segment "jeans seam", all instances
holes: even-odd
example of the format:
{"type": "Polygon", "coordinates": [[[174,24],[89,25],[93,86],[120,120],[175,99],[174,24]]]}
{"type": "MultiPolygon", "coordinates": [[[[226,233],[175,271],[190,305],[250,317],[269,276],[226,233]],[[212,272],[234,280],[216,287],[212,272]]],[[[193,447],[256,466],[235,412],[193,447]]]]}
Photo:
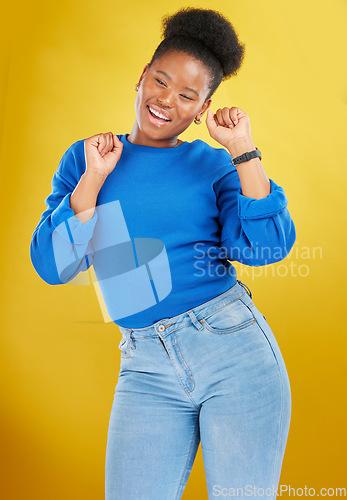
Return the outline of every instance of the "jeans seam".
{"type": "Polygon", "coordinates": [[[274,482],[275,476],[279,462],[279,457],[280,437],[282,429],[283,422],[284,402],[284,393],[283,380],[281,371],[278,360],[270,341],[267,336],[265,331],[262,328],[254,314],[250,306],[243,301],[242,301],[247,308],[249,309],[256,320],[256,325],[261,331],[267,342],[270,347],[276,362],[277,369],[277,373],[280,381],[281,393],[281,407],[279,423],[279,427],[277,437],[277,443],[275,459],[274,466],[274,472],[272,478],[272,485],[274,488],[274,482]]]}
{"type": "Polygon", "coordinates": [[[173,330],[169,330],[171,331],[167,332],[167,335],[169,335],[173,333],[182,328],[184,328],[188,326],[189,324],[193,324],[191,323],[193,322],[189,321],[190,322],[183,325],[179,326],[173,330]]]}
{"type": "Polygon", "coordinates": [[[280,373],[281,391],[281,410],[279,427],[277,439],[277,445],[275,461],[274,472],[272,480],[272,484],[274,487],[274,482],[275,476],[279,463],[279,458],[280,438],[281,434],[283,425],[283,421],[284,403],[284,396],[282,375],[280,373]]]}
{"type": "MultiPolygon", "coordinates": [[[[181,378],[174,364],[169,352],[167,352],[171,365],[175,371],[180,383],[180,384],[184,391],[187,396],[196,409],[200,409],[199,407],[194,401],[189,393],[185,387],[181,378]]],[[[159,339],[160,339],[159,335],[158,338],[159,339]]]]}
{"type": "Polygon", "coordinates": [[[282,429],[283,422],[284,402],[284,396],[283,379],[278,360],[269,340],[266,334],[257,321],[256,322],[258,328],[262,331],[264,336],[266,337],[267,341],[270,346],[276,361],[276,364],[281,387],[281,406],[279,426],[277,437],[277,443],[275,460],[274,465],[274,471],[272,479],[272,485],[274,488],[274,482],[275,476],[279,462],[280,437],[282,429]]]}
{"type": "Polygon", "coordinates": [[[205,318],[210,316],[217,311],[238,300],[241,300],[243,296],[248,292],[244,291],[244,293],[239,297],[229,302],[224,303],[224,304],[217,308],[212,310],[212,311],[205,316],[199,316],[197,313],[197,317],[198,321],[201,321],[201,319],[205,319],[205,318]]]}
{"type": "Polygon", "coordinates": [[[169,357],[171,360],[170,355],[169,351],[168,351],[166,346],[163,340],[160,336],[156,337],[158,338],[164,349],[166,353],[169,357]]]}
{"type": "Polygon", "coordinates": [[[214,334],[219,335],[228,335],[234,333],[236,333],[250,326],[257,321],[256,320],[255,318],[251,318],[253,319],[248,320],[240,325],[227,329],[215,329],[211,326],[204,320],[204,327],[209,331],[214,334]]]}
{"type": "Polygon", "coordinates": [[[176,335],[173,335],[173,340],[174,340],[173,344],[176,352],[178,356],[181,360],[185,367],[188,373],[188,375],[192,385],[192,387],[189,391],[193,391],[195,384],[194,377],[193,379],[192,373],[183,356],[178,345],[176,335]],[[177,346],[177,350],[176,348],[177,346]]]}
{"type": "Polygon", "coordinates": [[[191,457],[193,451],[193,447],[195,438],[195,434],[197,429],[199,426],[199,419],[197,418],[194,428],[189,451],[184,469],[182,475],[175,500],[178,500],[182,497],[181,490],[188,467],[189,461],[191,457]]]}

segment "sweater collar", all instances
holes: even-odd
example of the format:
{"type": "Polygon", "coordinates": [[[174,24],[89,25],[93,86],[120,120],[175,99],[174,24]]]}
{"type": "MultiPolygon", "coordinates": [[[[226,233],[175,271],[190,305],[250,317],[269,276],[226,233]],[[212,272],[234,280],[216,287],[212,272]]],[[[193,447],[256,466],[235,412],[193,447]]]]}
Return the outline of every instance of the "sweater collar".
{"type": "Polygon", "coordinates": [[[129,142],[127,138],[128,134],[125,134],[118,136],[123,144],[127,151],[144,154],[167,155],[176,155],[181,153],[191,146],[192,143],[186,141],[179,145],[180,146],[162,148],[158,147],[154,147],[136,144],[129,142]]]}

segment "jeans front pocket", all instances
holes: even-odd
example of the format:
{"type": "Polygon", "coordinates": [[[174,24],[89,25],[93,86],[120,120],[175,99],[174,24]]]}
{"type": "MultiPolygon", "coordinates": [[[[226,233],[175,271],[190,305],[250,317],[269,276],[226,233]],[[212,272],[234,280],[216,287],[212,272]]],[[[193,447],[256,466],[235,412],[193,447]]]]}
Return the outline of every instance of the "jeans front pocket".
{"type": "Polygon", "coordinates": [[[243,329],[255,323],[256,319],[248,307],[239,299],[238,299],[222,305],[221,306],[217,304],[215,309],[206,313],[207,314],[198,319],[204,327],[211,332],[217,334],[229,334],[243,329]]]}

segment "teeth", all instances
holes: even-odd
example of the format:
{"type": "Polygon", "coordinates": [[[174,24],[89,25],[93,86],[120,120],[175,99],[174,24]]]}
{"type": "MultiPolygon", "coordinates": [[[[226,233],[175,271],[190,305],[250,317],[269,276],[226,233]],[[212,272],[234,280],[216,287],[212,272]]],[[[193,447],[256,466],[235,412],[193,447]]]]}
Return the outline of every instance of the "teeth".
{"type": "Polygon", "coordinates": [[[155,115],[158,117],[166,120],[169,121],[169,119],[165,116],[158,112],[154,110],[149,106],[150,111],[155,115]]]}

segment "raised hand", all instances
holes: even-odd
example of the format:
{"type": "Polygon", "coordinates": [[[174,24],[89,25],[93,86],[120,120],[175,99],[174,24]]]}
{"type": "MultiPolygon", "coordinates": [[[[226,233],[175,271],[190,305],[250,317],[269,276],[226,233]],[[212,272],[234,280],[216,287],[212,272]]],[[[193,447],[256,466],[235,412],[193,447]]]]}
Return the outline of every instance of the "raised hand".
{"type": "Polygon", "coordinates": [[[110,172],[112,172],[120,158],[124,144],[118,139],[118,137],[110,132],[104,133],[97,134],[84,140],[84,147],[86,162],[86,172],[96,173],[106,178],[110,172]]]}
{"type": "Polygon", "coordinates": [[[251,138],[251,130],[249,117],[244,111],[237,107],[226,107],[217,109],[215,115],[209,108],[207,111],[206,123],[210,136],[223,146],[228,147],[238,142],[247,140],[251,138]]]}

